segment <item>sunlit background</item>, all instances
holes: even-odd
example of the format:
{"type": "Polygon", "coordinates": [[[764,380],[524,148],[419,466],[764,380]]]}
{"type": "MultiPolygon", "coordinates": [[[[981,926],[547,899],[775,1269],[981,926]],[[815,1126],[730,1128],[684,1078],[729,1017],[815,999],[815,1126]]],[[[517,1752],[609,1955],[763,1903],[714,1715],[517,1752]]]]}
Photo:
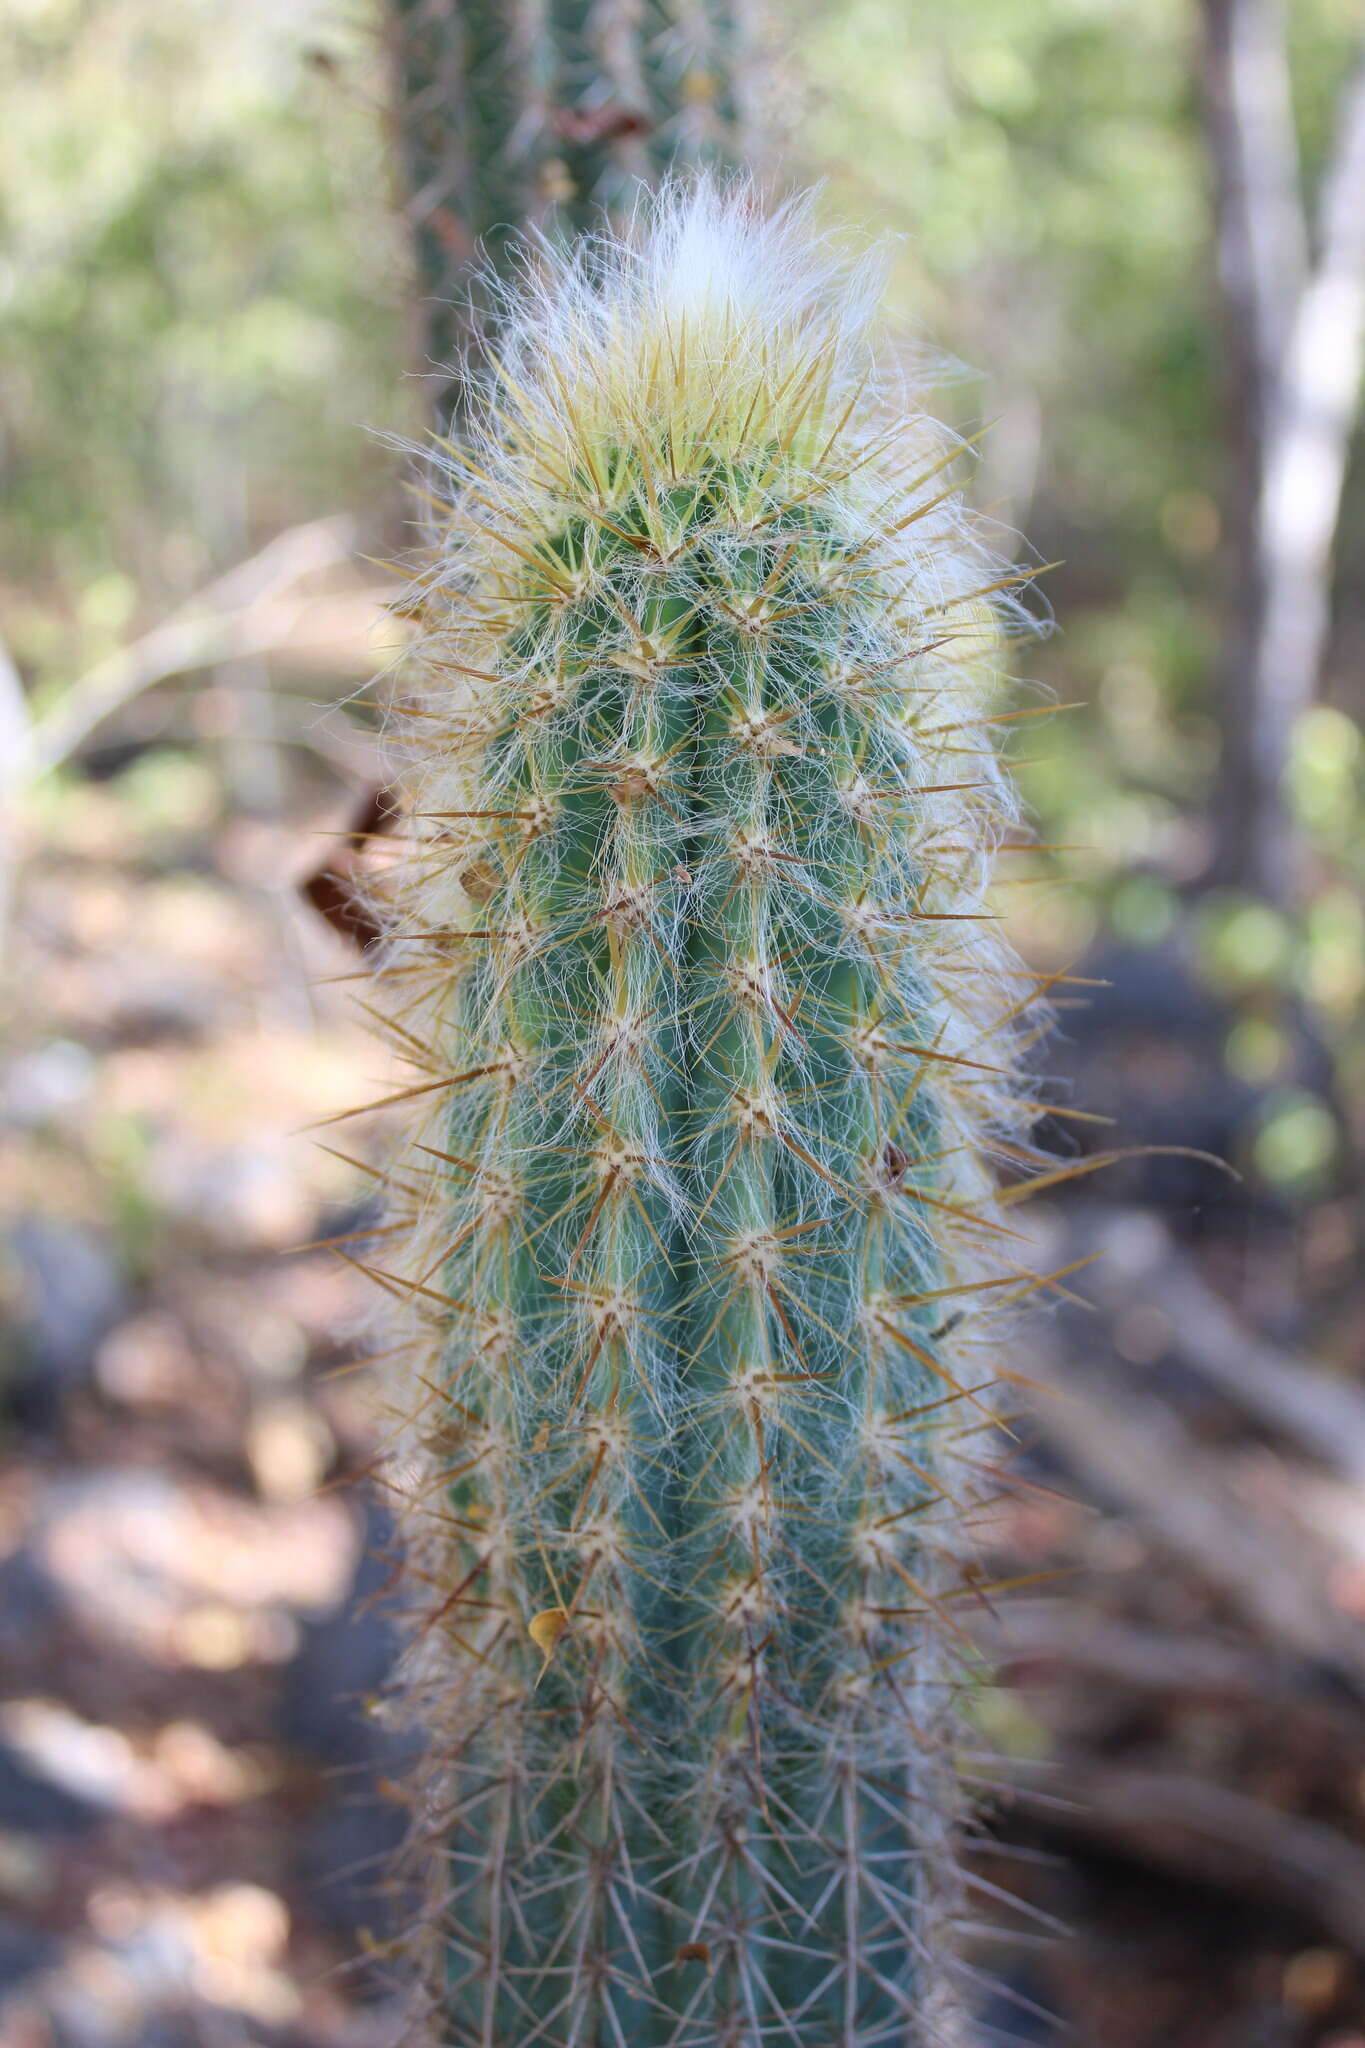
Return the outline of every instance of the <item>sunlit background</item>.
{"type": "MultiPolygon", "coordinates": [[[[382,1954],[402,1914],[382,1870],[402,1818],[386,1789],[400,1746],[369,1709],[389,1663],[383,1502],[362,1477],[375,1449],[361,1279],[314,1240],[365,1227],[367,1122],[296,1134],[382,1089],[386,1060],[345,998],[358,954],[302,892],[381,774],[375,677],[399,643],[384,609],[415,510],[393,442],[425,423],[379,26],[359,0],[5,0],[0,9],[0,891],[7,981],[0,1185],[0,2039],[10,2048],[340,2047],[388,2038],[382,1954]]],[[[1017,655],[1029,708],[1010,741],[1045,850],[1012,856],[999,899],[1031,964],[1058,976],[1054,1098],[1113,1124],[1046,1123],[1060,1165],[1114,1149],[1124,1160],[1057,1185],[1027,1213],[1052,1265],[1107,1254],[1019,1339],[1021,1490],[991,1531],[992,1574],[1040,1583],[969,1624],[1006,1673],[976,1704],[993,1805],[977,1863],[981,1962],[1000,1979],[981,2036],[1113,2048],[1365,2048],[1365,1294],[1360,1285],[1365,980],[1365,476],[1348,458],[1329,571],[1330,632],[1286,727],[1279,789],[1247,781],[1244,740],[1267,716],[1254,691],[1257,507],[1244,388],[1208,21],[1254,12],[1283,105],[1282,246],[1273,317],[1289,325],[1330,239],[1333,193],[1365,218],[1365,142],[1348,131],[1365,14],[1349,1],[1267,0],[804,0],[784,23],[772,97],[782,175],[823,178],[826,215],[895,233],[894,310],[943,416],[982,443],[969,488],[1041,576],[1035,608],[1056,624],[1017,655]],[[1167,1149],[1215,1153],[1241,1177],[1167,1149]]],[[[1348,289],[1322,374],[1350,348],[1348,289]]]]}

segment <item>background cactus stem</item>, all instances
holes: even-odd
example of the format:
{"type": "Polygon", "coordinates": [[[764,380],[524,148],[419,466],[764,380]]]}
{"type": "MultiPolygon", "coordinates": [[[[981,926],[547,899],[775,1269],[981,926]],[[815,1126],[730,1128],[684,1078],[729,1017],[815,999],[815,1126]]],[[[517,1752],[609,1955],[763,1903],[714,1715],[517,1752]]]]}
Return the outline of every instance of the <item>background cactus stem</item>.
{"type": "Polygon", "coordinates": [[[755,162],[763,64],[752,5],[736,0],[388,0],[387,24],[397,145],[418,290],[412,352],[415,368],[429,380],[437,422],[444,427],[461,401],[457,371],[473,335],[497,310],[479,276],[508,273],[529,226],[566,241],[630,210],[639,187],[672,170],[755,162]]]}

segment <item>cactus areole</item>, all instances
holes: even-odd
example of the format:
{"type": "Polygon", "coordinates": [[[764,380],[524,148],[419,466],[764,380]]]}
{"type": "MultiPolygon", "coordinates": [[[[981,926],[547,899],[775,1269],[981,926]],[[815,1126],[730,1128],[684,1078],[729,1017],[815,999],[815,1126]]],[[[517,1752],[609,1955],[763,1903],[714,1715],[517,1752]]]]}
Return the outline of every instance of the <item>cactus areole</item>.
{"type": "Polygon", "coordinates": [[[529,270],[505,314],[500,360],[445,475],[449,520],[414,593],[421,638],[397,712],[412,843],[385,885],[390,940],[380,967],[395,1046],[414,1071],[379,1275],[406,1319],[393,1387],[414,1619],[404,1681],[428,1756],[414,1811],[430,1931],[424,2037],[485,2048],[862,2048],[951,2037],[961,1776],[954,1711],[966,1518],[986,1459],[999,1306],[1026,1287],[989,1162],[1018,1148],[1031,1114],[1010,1077],[1030,980],[1006,951],[983,894],[1011,801],[990,741],[1005,586],[947,480],[952,447],[917,411],[889,397],[873,324],[881,276],[830,254],[801,203],[766,216],[749,191],[696,183],[645,202],[633,230],[529,270]]]}

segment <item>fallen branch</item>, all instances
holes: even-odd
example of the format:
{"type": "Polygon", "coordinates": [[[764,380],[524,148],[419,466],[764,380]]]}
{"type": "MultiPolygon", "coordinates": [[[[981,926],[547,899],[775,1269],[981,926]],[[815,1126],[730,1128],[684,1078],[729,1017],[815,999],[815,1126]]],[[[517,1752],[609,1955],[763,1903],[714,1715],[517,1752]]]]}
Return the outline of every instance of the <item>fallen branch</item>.
{"type": "Polygon", "coordinates": [[[333,517],[298,526],[278,535],[257,554],[213,582],[141,639],[103,660],[69,687],[52,711],[30,725],[22,764],[14,778],[16,782],[45,774],[70,756],[104,720],[147,688],[192,669],[263,652],[280,643],[282,628],[278,612],[268,619],[262,615],[264,603],[309,576],[348,559],[352,545],[352,522],[346,517],[333,517]]]}
{"type": "Polygon", "coordinates": [[[30,731],[26,698],[19,672],[6,644],[0,640],[0,934],[4,931],[8,916],[15,854],[12,802],[27,757],[30,731]]]}
{"type": "Polygon", "coordinates": [[[1098,1499],[1121,1508],[1235,1606],[1267,1642],[1298,1655],[1357,1701],[1365,1701],[1365,1630],[1334,1606],[1323,1589],[1330,1575],[1328,1561],[1302,1533],[1283,1524],[1270,1528],[1227,1489],[1220,1463],[1192,1445],[1176,1415],[1151,1403],[1131,1400],[1115,1387],[1041,1352],[1030,1358],[1027,1377],[1039,1387],[1028,1403],[1045,1436],[1078,1479],[1098,1499]]]}
{"type": "MultiPolygon", "coordinates": [[[[1289,1912],[1314,1925],[1357,1956],[1365,1956],[1365,1847],[1325,1826],[1268,1806],[1246,1795],[1187,1774],[1121,1766],[1066,1756],[1047,1775],[1048,1790],[1063,1795],[1038,1802],[1039,1822],[1046,1832],[1084,1839],[1169,1875],[1289,1912]]],[[[1017,1789],[1027,1809],[1034,1807],[1032,1779],[1023,1779],[1017,1789]]]]}
{"type": "Polygon", "coordinates": [[[1365,1486],[1365,1393],[1349,1382],[1333,1378],[1312,1363],[1282,1349],[1246,1326],[1177,1250],[1163,1224],[1149,1214],[1132,1209],[1104,1222],[1097,1231],[1082,1225],[1076,1235],[1077,1251],[1066,1256],[1102,1252],[1088,1269],[1093,1299],[1111,1315],[1133,1300],[1155,1301],[1171,1320],[1173,1348],[1182,1360],[1242,1411],[1342,1477],[1365,1486]]]}
{"type": "Polygon", "coordinates": [[[1140,1695],[1172,1696],[1203,1702],[1291,1701],[1319,1695],[1306,1683],[1298,1660],[1278,1658],[1263,1649],[1192,1633],[1183,1635],[1131,1621],[1096,1614],[1091,1608],[1059,1598],[1006,1603],[998,1617],[985,1615],[971,1624],[971,1635],[991,1668],[1016,1683],[1026,1671],[1040,1667],[1097,1679],[1140,1695]]]}

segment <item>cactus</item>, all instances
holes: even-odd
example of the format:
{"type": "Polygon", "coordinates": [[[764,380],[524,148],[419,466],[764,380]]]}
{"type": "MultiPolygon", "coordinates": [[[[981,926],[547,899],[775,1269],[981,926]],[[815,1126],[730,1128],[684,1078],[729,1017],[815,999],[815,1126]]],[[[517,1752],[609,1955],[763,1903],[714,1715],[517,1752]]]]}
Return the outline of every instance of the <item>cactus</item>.
{"type": "Polygon", "coordinates": [[[954,1606],[971,1586],[963,1529],[988,1452],[993,1307],[1028,1288],[996,1188],[992,1154],[1020,1157],[1031,1109],[1011,1077],[1030,980],[1006,950],[983,896],[1011,796],[990,740],[1002,608],[1014,603],[948,480],[956,447],[917,410],[878,398],[877,267],[829,253],[802,202],[764,216],[749,190],[700,181],[642,203],[634,228],[539,269],[504,304],[500,361],[449,473],[449,526],[413,597],[424,626],[411,690],[399,708],[412,847],[384,884],[391,938],[381,969],[413,1130],[395,1166],[380,1283],[407,1306],[393,1392],[415,1618],[404,1683],[428,1739],[415,1810],[439,2039],[489,2048],[758,2048],[942,2041],[952,2012],[959,1814],[954,1606]]]}
{"type": "MultiPolygon", "coordinates": [[[[392,0],[388,17],[398,135],[421,299],[421,331],[415,355],[423,372],[435,371],[437,414],[448,418],[459,395],[452,368],[464,354],[472,264],[477,253],[494,272],[505,272],[527,226],[570,237],[629,203],[640,179],[655,179],[669,167],[753,161],[755,83],[760,72],[746,0],[538,0],[392,0]]],[[[488,294],[477,293],[480,313],[489,312],[488,294]]]]}

